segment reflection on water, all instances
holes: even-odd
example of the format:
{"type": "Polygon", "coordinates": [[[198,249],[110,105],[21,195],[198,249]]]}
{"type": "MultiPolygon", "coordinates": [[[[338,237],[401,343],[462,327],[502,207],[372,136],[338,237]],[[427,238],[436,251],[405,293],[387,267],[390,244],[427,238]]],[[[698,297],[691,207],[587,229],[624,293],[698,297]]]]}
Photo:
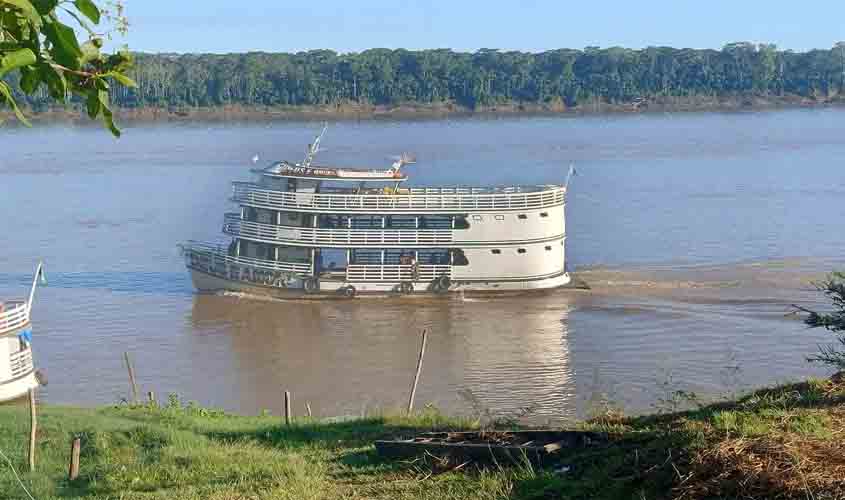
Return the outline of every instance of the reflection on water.
{"type": "MultiPolygon", "coordinates": [[[[422,329],[430,331],[418,396],[418,403],[428,403],[453,413],[492,412],[503,415],[518,411],[530,401],[532,415],[558,418],[567,413],[574,395],[574,379],[570,368],[566,324],[571,301],[566,297],[465,302],[459,299],[426,299],[364,300],[318,303],[311,301],[267,301],[229,296],[199,295],[194,298],[190,325],[199,344],[206,336],[224,336],[231,350],[238,395],[237,406],[245,411],[277,408],[281,392],[288,389],[303,403],[307,399],[318,414],[329,415],[360,412],[369,409],[399,409],[407,400],[422,329]]],[[[195,364],[203,363],[207,353],[197,348],[195,364]]]]}

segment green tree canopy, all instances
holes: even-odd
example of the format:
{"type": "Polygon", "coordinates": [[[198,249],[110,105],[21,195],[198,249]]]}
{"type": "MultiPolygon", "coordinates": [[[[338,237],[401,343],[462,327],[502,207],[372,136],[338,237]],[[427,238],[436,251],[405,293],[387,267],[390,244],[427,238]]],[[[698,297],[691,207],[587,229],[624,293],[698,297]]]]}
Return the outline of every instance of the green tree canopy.
{"type": "Polygon", "coordinates": [[[134,88],[134,81],[125,74],[133,61],[126,50],[108,54],[101,52],[105,39],[111,32],[97,32],[104,18],[112,21],[112,30],[123,31],[126,26],[121,3],[112,3],[113,12],[105,11],[92,0],[0,0],[0,102],[10,107],[22,122],[29,124],[18,104],[17,88],[26,95],[33,95],[43,87],[47,89],[47,96],[56,101],[65,102],[69,95],[75,95],[84,100],[88,115],[93,119],[100,117],[107,128],[117,137],[120,133],[114,123],[108,92],[114,83],[134,88]],[[81,44],[74,29],[62,20],[74,21],[87,36],[81,44]]]}

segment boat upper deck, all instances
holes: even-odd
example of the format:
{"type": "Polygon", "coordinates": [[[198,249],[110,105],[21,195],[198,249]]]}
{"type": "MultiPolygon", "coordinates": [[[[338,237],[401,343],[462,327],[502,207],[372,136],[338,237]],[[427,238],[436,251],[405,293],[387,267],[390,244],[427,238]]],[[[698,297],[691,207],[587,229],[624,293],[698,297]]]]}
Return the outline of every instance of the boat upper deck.
{"type": "Polygon", "coordinates": [[[13,331],[26,325],[29,321],[29,312],[26,301],[0,301],[0,335],[13,331]]]}
{"type": "Polygon", "coordinates": [[[283,160],[261,169],[257,169],[252,171],[267,177],[304,179],[330,181],[369,182],[402,182],[406,180],[408,175],[402,174],[398,168],[394,168],[381,170],[375,169],[336,167],[309,165],[292,164],[283,160]]]}
{"type": "Polygon", "coordinates": [[[274,190],[253,182],[234,182],[232,200],[242,205],[279,210],[310,212],[352,212],[405,213],[414,212],[431,213],[473,211],[493,211],[543,208],[564,204],[566,187],[561,185],[516,186],[500,187],[464,187],[364,188],[323,188],[318,193],[287,192],[274,190]]]}

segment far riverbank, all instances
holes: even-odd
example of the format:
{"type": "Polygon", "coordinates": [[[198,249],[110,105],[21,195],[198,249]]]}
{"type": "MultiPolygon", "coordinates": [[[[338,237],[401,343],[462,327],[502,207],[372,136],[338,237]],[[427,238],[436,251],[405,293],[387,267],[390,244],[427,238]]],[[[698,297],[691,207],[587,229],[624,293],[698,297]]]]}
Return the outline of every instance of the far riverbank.
{"type": "MultiPolygon", "coordinates": [[[[729,112],[775,110],[779,109],[832,107],[845,103],[845,99],[838,96],[827,98],[808,98],[794,95],[772,96],[751,96],[674,96],[645,99],[624,103],[608,103],[597,100],[570,108],[559,100],[541,104],[513,102],[483,107],[469,108],[452,103],[425,104],[405,103],[394,105],[376,105],[352,103],[322,106],[250,106],[234,105],[215,107],[163,107],[121,108],[114,110],[118,120],[127,123],[183,122],[294,121],[325,120],[335,121],[393,119],[397,120],[438,119],[458,117],[569,116],[652,113],[729,112]]],[[[30,111],[25,112],[34,124],[58,123],[90,123],[82,109],[67,107],[38,112],[30,111]]],[[[13,118],[9,112],[2,111],[0,117],[13,118]]]]}

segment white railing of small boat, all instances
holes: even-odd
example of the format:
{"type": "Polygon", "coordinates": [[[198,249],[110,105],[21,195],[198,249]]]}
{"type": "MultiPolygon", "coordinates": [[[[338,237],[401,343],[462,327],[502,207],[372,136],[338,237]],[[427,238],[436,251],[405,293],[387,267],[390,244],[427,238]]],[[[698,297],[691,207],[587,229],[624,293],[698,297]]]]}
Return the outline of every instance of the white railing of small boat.
{"type": "Polygon", "coordinates": [[[307,274],[311,272],[311,265],[307,263],[294,263],[278,261],[271,261],[246,257],[229,256],[223,246],[212,245],[192,241],[181,247],[184,255],[189,266],[213,272],[219,274],[227,275],[234,266],[241,266],[255,268],[268,271],[293,272],[299,274],[307,274]]]}
{"type": "Polygon", "coordinates": [[[411,211],[499,210],[516,209],[537,209],[564,204],[566,188],[562,186],[540,186],[536,188],[513,187],[503,188],[414,188],[403,190],[390,194],[289,193],[265,189],[255,183],[241,182],[234,182],[232,200],[240,204],[267,208],[306,211],[359,211],[363,210],[379,212],[390,211],[406,212],[411,211]]]}
{"type": "Polygon", "coordinates": [[[453,242],[453,233],[451,229],[412,229],[408,230],[400,229],[372,230],[336,228],[317,228],[282,226],[241,220],[239,213],[229,213],[224,216],[223,232],[230,235],[257,241],[272,243],[331,246],[420,246],[449,244],[453,242]]]}
{"type": "Polygon", "coordinates": [[[15,379],[30,373],[33,369],[32,350],[28,346],[27,348],[11,354],[10,359],[11,379],[15,379]]]}
{"type": "Polygon", "coordinates": [[[26,301],[12,301],[3,303],[3,309],[0,313],[0,335],[26,326],[30,320],[30,309],[26,301]]]}
{"type": "Polygon", "coordinates": [[[367,265],[353,264],[347,266],[346,273],[346,278],[348,282],[371,281],[384,281],[391,282],[414,281],[421,281],[428,282],[445,275],[451,277],[452,265],[418,265],[416,276],[412,265],[367,265]]]}

